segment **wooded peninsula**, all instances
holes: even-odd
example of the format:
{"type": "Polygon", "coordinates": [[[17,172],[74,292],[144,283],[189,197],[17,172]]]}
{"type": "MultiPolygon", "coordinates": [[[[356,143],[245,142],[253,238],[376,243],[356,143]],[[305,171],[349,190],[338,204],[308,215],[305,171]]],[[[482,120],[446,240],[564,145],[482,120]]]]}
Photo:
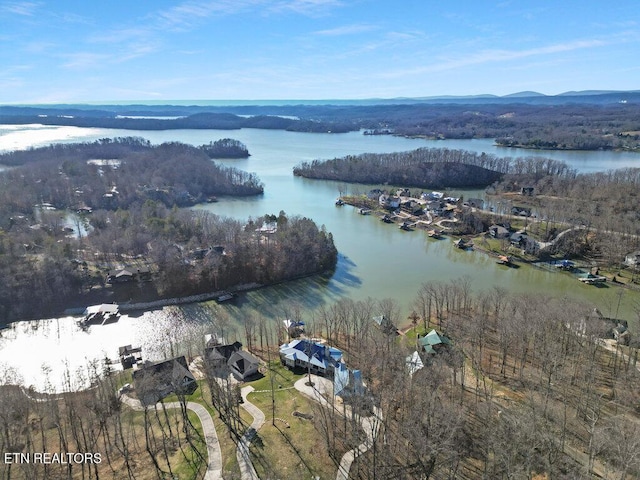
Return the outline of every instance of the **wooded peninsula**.
{"type": "Polygon", "coordinates": [[[152,146],[145,140],[130,138],[102,139],[94,143],[58,145],[0,155],[0,164],[19,165],[0,174],[0,274],[4,279],[0,288],[0,316],[6,323],[20,319],[49,317],[70,307],[83,307],[89,304],[135,299],[141,301],[218,291],[242,284],[270,284],[331,269],[337,261],[337,253],[331,235],[308,218],[289,217],[283,212],[241,222],[211,215],[206,212],[178,209],[200,202],[217,200],[216,195],[258,195],[264,188],[256,175],[214,164],[203,149],[176,143],[152,146]],[[118,277],[118,272],[124,270],[131,274],[118,277]]]}

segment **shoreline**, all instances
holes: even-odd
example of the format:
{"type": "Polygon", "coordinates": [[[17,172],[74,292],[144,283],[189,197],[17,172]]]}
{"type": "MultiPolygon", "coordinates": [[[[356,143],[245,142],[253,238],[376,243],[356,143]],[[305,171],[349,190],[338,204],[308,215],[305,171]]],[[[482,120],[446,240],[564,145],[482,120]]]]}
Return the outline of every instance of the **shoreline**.
{"type": "MultiPolygon", "coordinates": [[[[273,283],[267,284],[260,284],[255,282],[237,285],[227,289],[179,297],[174,297],[154,300],[146,302],[128,303],[117,304],[121,312],[130,312],[149,311],[154,310],[168,306],[173,306],[213,301],[224,292],[241,293],[258,290],[283,284],[315,276],[322,276],[334,270],[328,269],[323,271],[299,276],[273,283]]],[[[56,319],[56,315],[51,317],[31,318],[20,319],[4,324],[0,324],[0,337],[3,329],[8,328],[12,325],[22,322],[35,322],[56,319]]],[[[65,316],[81,316],[87,307],[74,307],[68,308],[58,313],[65,316]]]]}
{"type": "MultiPolygon", "coordinates": [[[[123,312],[158,309],[166,306],[179,305],[204,302],[214,300],[227,291],[234,293],[253,290],[265,287],[266,285],[254,283],[240,285],[228,290],[202,293],[183,297],[175,297],[164,299],[160,299],[147,302],[129,303],[119,304],[119,310],[123,312]]],[[[65,309],[63,313],[70,316],[80,315],[85,311],[82,307],[65,309]]]]}

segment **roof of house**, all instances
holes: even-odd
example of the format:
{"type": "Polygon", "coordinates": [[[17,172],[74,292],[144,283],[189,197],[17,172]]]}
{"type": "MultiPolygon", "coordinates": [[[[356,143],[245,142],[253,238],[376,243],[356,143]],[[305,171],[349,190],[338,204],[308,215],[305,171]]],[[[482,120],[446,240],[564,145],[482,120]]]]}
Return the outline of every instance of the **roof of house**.
{"type": "Polygon", "coordinates": [[[164,387],[166,385],[182,385],[185,379],[195,381],[195,378],[188,368],[185,356],[181,356],[169,360],[153,363],[146,363],[140,369],[133,371],[133,377],[134,381],[142,381],[151,380],[147,387],[148,388],[164,387]]]}
{"type": "Polygon", "coordinates": [[[226,361],[230,359],[233,354],[239,351],[242,347],[242,343],[237,341],[232,344],[207,346],[206,351],[206,358],[209,360],[222,360],[226,361]]]}
{"type": "Polygon", "coordinates": [[[291,360],[298,360],[326,369],[328,366],[337,364],[342,358],[343,354],[341,350],[325,345],[305,339],[297,339],[287,344],[283,344],[280,348],[280,354],[291,360]]]}
{"type": "Polygon", "coordinates": [[[510,236],[510,240],[512,241],[519,242],[527,239],[528,237],[525,233],[519,232],[515,232],[510,236]]]}
{"type": "Polygon", "coordinates": [[[125,269],[118,270],[114,275],[116,278],[132,276],[135,274],[130,270],[125,268],[125,269]]]}
{"type": "Polygon", "coordinates": [[[424,364],[417,351],[414,351],[412,354],[406,357],[406,364],[410,377],[417,371],[424,367],[424,364]]]}
{"type": "Polygon", "coordinates": [[[228,363],[238,371],[243,374],[246,372],[251,365],[259,365],[259,359],[254,356],[250,353],[245,351],[240,350],[233,353],[229,359],[228,363]]]}
{"type": "Polygon", "coordinates": [[[380,315],[372,318],[372,319],[378,326],[379,327],[384,330],[392,330],[396,331],[397,327],[384,315],[380,315]]]}
{"type": "Polygon", "coordinates": [[[418,341],[419,344],[424,347],[428,346],[433,347],[433,346],[443,344],[448,345],[452,343],[448,338],[444,336],[439,334],[434,328],[425,336],[420,338],[418,341]]]}

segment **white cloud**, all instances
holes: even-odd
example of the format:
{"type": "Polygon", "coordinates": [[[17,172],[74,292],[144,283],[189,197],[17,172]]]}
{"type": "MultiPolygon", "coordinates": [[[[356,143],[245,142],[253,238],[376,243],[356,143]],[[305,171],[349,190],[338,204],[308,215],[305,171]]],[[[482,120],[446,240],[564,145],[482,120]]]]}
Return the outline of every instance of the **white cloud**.
{"type": "Polygon", "coordinates": [[[6,2],[0,5],[0,10],[4,12],[16,15],[25,16],[32,16],[35,14],[35,10],[42,4],[39,2],[6,2]]]}
{"type": "Polygon", "coordinates": [[[317,16],[326,14],[330,9],[344,6],[344,2],[337,0],[279,0],[281,1],[272,2],[268,10],[272,12],[286,12],[288,11],[307,16],[317,16]]]}
{"type": "Polygon", "coordinates": [[[208,18],[215,16],[225,16],[248,12],[268,14],[289,13],[311,16],[326,14],[329,9],[342,6],[343,2],[339,0],[220,0],[214,1],[190,0],[174,7],[151,14],[150,18],[155,22],[157,27],[164,29],[169,29],[177,31],[186,31],[195,27],[208,18]]]}
{"type": "Polygon", "coordinates": [[[322,30],[314,32],[315,35],[326,36],[337,36],[352,35],[371,31],[377,29],[377,27],[373,25],[367,24],[354,24],[350,25],[347,25],[330,29],[322,30]]]}
{"type": "Polygon", "coordinates": [[[75,53],[63,54],[62,57],[67,60],[62,64],[63,67],[73,69],[84,69],[102,66],[111,59],[111,55],[89,52],[79,52],[75,53]]]}
{"type": "Polygon", "coordinates": [[[607,41],[596,39],[590,40],[578,40],[571,42],[562,43],[521,50],[510,50],[500,49],[484,50],[472,55],[464,56],[417,68],[391,72],[382,76],[387,78],[398,77],[410,74],[419,74],[433,72],[439,72],[456,69],[469,66],[490,63],[510,61],[532,57],[561,53],[583,49],[595,48],[607,45],[607,41]]]}

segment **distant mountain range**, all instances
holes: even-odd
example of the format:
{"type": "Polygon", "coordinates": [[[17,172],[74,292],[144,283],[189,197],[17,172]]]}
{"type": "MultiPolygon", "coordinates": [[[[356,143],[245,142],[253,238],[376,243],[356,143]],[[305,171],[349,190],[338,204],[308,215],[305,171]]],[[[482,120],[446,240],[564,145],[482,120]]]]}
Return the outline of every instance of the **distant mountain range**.
{"type": "MultiPolygon", "coordinates": [[[[392,99],[379,99],[378,101],[385,104],[397,102],[405,104],[409,103],[466,104],[520,103],[531,104],[556,104],[579,103],[593,104],[626,103],[640,103],[640,90],[628,91],[598,90],[587,90],[583,91],[570,91],[555,95],[548,95],[533,91],[523,91],[502,96],[487,94],[460,96],[439,96],[411,98],[407,97],[392,99]]],[[[375,99],[361,101],[375,103],[375,99]]]]}
{"type": "Polygon", "coordinates": [[[0,105],[0,123],[23,123],[35,121],[39,123],[58,124],[65,124],[63,117],[70,116],[66,124],[84,126],[77,122],[81,118],[109,118],[124,123],[127,119],[118,117],[152,117],[158,121],[164,116],[183,117],[203,113],[225,113],[239,115],[269,115],[290,116],[302,118],[318,118],[323,113],[335,118],[343,110],[356,111],[360,108],[408,108],[408,106],[435,105],[458,107],[466,105],[478,107],[485,105],[489,106],[511,105],[564,106],[594,105],[598,106],[619,104],[640,105],[640,90],[629,91],[588,90],[586,91],[571,91],[556,95],[547,95],[532,91],[524,91],[502,96],[488,94],[465,96],[404,97],[394,98],[303,100],[196,100],[111,102],[79,104],[0,105]]]}

